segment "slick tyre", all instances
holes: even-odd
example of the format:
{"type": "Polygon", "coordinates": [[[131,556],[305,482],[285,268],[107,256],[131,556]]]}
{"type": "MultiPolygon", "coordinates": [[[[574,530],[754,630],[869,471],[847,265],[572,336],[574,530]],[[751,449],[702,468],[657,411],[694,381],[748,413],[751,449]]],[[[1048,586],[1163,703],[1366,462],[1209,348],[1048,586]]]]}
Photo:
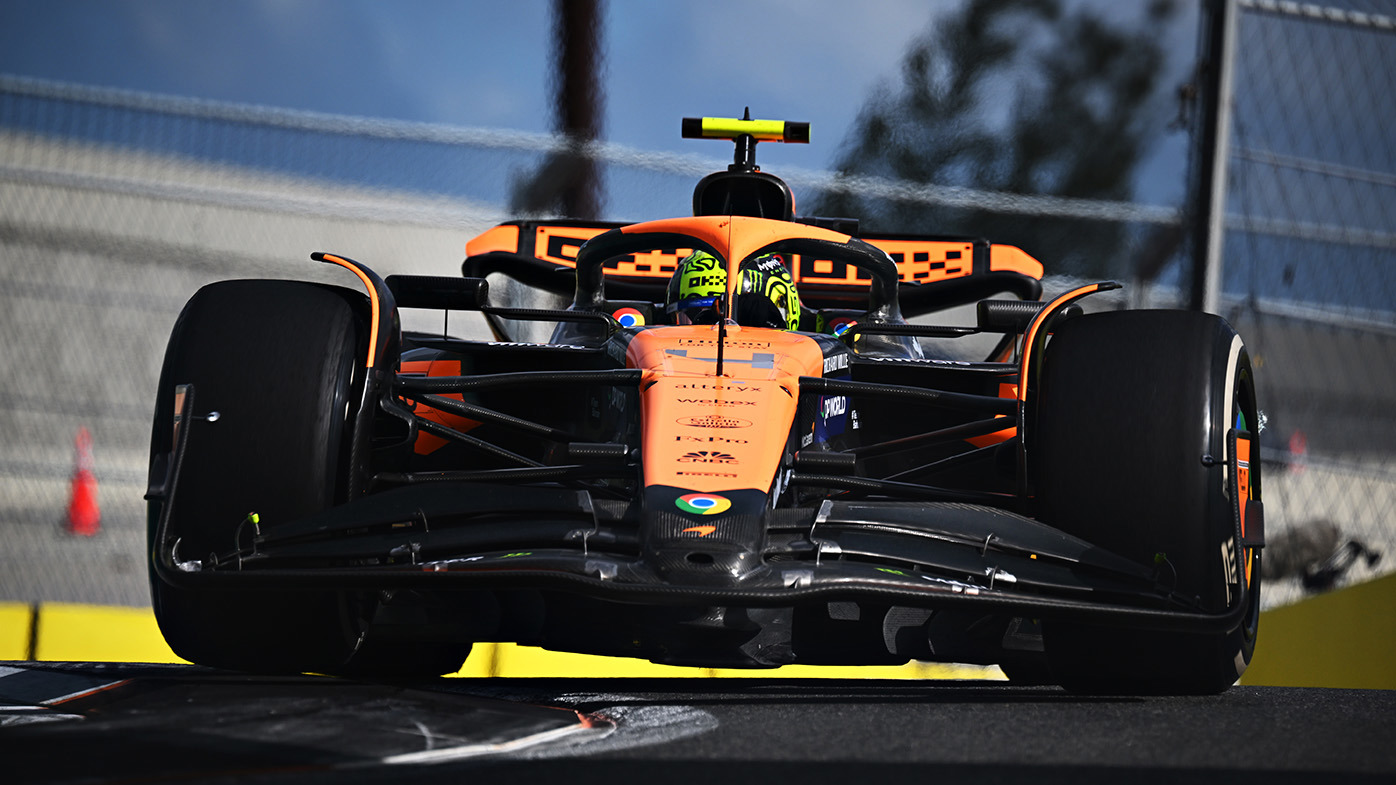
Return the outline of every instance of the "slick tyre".
{"type": "MultiPolygon", "coordinates": [[[[257,513],[264,528],[294,520],[344,501],[352,424],[362,390],[367,333],[364,296],[345,289],[300,282],[251,280],[214,283],[196,292],[179,317],[169,343],[161,375],[152,434],[153,477],[166,462],[173,447],[176,385],[193,384],[194,419],[189,422],[188,447],[174,488],[149,504],[149,546],[155,555],[157,526],[168,498],[170,538],[178,540],[177,556],[184,561],[233,552],[239,528],[249,513],[257,513]]],[[[374,597],[326,591],[193,590],[169,585],[151,570],[152,603],[161,632],[177,655],[202,665],[262,673],[357,673],[387,670],[413,676],[421,666],[439,673],[458,669],[464,653],[450,665],[434,652],[429,662],[356,655],[364,644],[366,620],[374,614],[374,597]]]]}
{"type": "Polygon", "coordinates": [[[1240,494],[1260,500],[1260,461],[1252,445],[1247,483],[1231,477],[1229,434],[1259,432],[1254,380],[1247,352],[1239,337],[1223,319],[1207,314],[1179,311],[1140,311],[1093,314],[1064,323],[1045,347],[1034,432],[1029,432],[1030,465],[1043,521],[1155,570],[1158,581],[1201,611],[1215,615],[1230,611],[1244,614],[1229,630],[1205,633],[1110,627],[1044,620],[1044,642],[1053,678],[1074,691],[1097,693],[1208,694],[1224,691],[1238,679],[1254,653],[1259,612],[1260,549],[1242,550],[1237,539],[1238,506],[1231,487],[1245,485],[1240,494]]]}

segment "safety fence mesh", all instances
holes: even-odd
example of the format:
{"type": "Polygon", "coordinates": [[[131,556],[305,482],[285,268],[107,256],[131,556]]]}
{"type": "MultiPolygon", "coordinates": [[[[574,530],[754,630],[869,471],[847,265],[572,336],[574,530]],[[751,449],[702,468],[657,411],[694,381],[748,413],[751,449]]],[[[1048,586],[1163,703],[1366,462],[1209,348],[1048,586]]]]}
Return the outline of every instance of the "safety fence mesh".
{"type": "Polygon", "coordinates": [[[1396,19],[1373,11],[1392,10],[1388,3],[1349,3],[1343,6],[1243,0],[1237,22],[1227,223],[1223,249],[1224,313],[1238,328],[1250,346],[1268,424],[1261,441],[1267,460],[1264,490],[1270,546],[1265,554],[1271,601],[1281,601],[1396,569],[1396,377],[1396,134],[1396,19]]]}
{"type": "MultiPolygon", "coordinates": [[[[311,251],[333,251],[365,261],[381,273],[456,274],[467,239],[509,215],[516,191],[564,145],[551,136],[383,121],[174,98],[0,76],[0,414],[0,600],[146,603],[143,500],[150,415],[165,341],[182,304],[204,282],[235,277],[281,277],[355,284],[309,261],[311,251]],[[72,516],[81,429],[90,433],[101,517],[96,536],[80,536],[72,516]]],[[[1389,19],[1363,10],[1244,0],[1240,2],[1222,313],[1240,329],[1254,358],[1268,426],[1262,435],[1269,534],[1267,606],[1387,571],[1396,563],[1396,418],[1391,415],[1396,396],[1396,164],[1396,34],[1389,19]]],[[[1151,284],[1103,301],[1104,307],[1180,305],[1186,287],[1183,207],[987,192],[875,177],[780,169],[805,204],[852,191],[872,202],[996,214],[1003,224],[1070,239],[1084,223],[1113,226],[1113,254],[1092,272],[1151,284]]],[[[719,158],[662,154],[598,143],[590,148],[605,181],[605,217],[635,219],[688,213],[693,181],[728,164],[719,158]]],[[[1052,277],[1049,294],[1074,282],[1052,277]]],[[[1010,240],[1034,252],[1031,236],[1010,240]]]]}

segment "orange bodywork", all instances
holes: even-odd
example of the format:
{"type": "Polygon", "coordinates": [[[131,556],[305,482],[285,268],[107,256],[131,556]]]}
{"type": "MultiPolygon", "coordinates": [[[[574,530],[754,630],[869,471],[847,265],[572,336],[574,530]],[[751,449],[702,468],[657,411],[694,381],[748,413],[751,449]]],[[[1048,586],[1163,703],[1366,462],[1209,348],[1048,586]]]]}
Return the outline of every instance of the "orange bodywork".
{"type": "Polygon", "coordinates": [[[469,241],[466,247],[467,255],[471,256],[494,252],[516,252],[518,248],[520,232],[518,226],[504,224],[494,227],[469,241]]]}
{"type": "Polygon", "coordinates": [[[340,266],[348,270],[358,277],[364,286],[369,297],[371,310],[370,319],[369,354],[364,365],[370,368],[374,367],[379,358],[377,354],[379,346],[378,339],[380,312],[383,306],[379,301],[377,290],[368,275],[344,258],[331,254],[323,254],[324,260],[340,266]]]}
{"type": "Polygon", "coordinates": [[[1017,272],[1040,280],[1044,273],[1044,268],[1041,263],[1019,248],[1012,246],[995,244],[990,246],[989,269],[994,272],[1004,271],[1017,272]]]}
{"type": "MultiPolygon", "coordinates": [[[[1017,433],[1017,427],[1014,425],[998,431],[981,436],[965,440],[976,448],[986,447],[1004,442],[1014,437],[1017,433]]],[[[998,397],[1010,400],[1016,400],[1018,393],[1019,385],[1010,383],[999,383],[998,397]]],[[[1005,415],[997,415],[998,418],[1007,419],[1005,415]]]]}
{"type": "Polygon", "coordinates": [[[723,376],[716,376],[718,327],[693,325],[655,328],[637,333],[627,350],[627,365],[645,371],[641,386],[643,471],[645,485],[666,485],[706,492],[752,489],[765,492],[771,488],[798,408],[798,376],[822,374],[823,356],[818,344],[808,337],[775,330],[727,326],[723,352],[723,376]]]}
{"type": "MultiPolygon", "coordinates": [[[[431,377],[461,376],[461,362],[457,360],[430,360],[428,361],[405,361],[401,363],[400,373],[410,375],[419,375],[431,377]]],[[[467,432],[479,426],[480,422],[439,410],[418,402],[411,402],[414,413],[423,418],[441,424],[462,433],[467,432]]],[[[445,439],[429,433],[420,432],[414,444],[414,452],[422,456],[436,451],[447,443],[445,439]]],[[[445,397],[463,400],[463,395],[459,393],[445,395],[445,397]]]]}
{"type": "MultiPolygon", "coordinates": [[[[1017,397],[1020,403],[1026,402],[1030,364],[1038,361],[1035,353],[1042,343],[1038,338],[1044,324],[1057,312],[1066,305],[1089,294],[1119,287],[1116,283],[1107,284],[1094,283],[1068,291],[1060,295],[1041,308],[1037,316],[1031,321],[1022,341],[1023,350],[1020,366],[1020,377],[1022,381],[1017,392],[1017,397]]],[[[1041,338],[1045,341],[1046,333],[1042,331],[1041,338]]]]}

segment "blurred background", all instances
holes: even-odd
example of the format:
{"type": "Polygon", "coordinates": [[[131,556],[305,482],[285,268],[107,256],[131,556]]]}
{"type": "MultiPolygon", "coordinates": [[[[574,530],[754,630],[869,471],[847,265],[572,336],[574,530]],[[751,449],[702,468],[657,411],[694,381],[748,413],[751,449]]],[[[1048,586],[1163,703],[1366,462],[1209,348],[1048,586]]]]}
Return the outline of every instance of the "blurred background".
{"type": "Polygon", "coordinates": [[[149,420],[165,341],[182,304],[203,283],[234,277],[281,277],[355,283],[308,260],[312,251],[337,251],[386,273],[458,274],[466,240],[499,221],[526,215],[641,220],[690,212],[692,183],[731,161],[727,144],[679,139],[680,117],[701,115],[811,121],[811,145],[761,145],[757,161],[792,184],[801,215],[857,216],[870,231],[980,235],[1021,247],[1045,263],[1049,296],[1085,279],[1118,279],[1127,287],[1094,307],[1190,307],[1221,313],[1250,346],[1267,421],[1263,434],[1267,609],[1384,576],[1396,568],[1396,20],[1396,4],[1380,0],[1327,0],[1318,5],[1266,0],[942,0],[716,0],[664,3],[635,0],[448,2],[443,0],[3,0],[0,24],[0,602],[147,606],[143,499],[149,420]]]}

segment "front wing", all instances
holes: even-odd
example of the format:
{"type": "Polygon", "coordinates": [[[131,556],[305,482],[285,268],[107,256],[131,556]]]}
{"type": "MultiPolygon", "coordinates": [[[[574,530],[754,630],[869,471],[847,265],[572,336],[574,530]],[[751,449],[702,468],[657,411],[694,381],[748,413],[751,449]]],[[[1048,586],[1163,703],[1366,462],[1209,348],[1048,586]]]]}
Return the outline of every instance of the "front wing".
{"type": "MultiPolygon", "coordinates": [[[[1239,623],[1249,602],[1241,595],[1223,612],[1206,612],[1191,598],[1172,592],[1165,573],[1148,569],[1032,519],[989,506],[944,502],[824,501],[816,507],[770,510],[762,565],[737,575],[686,569],[682,582],[668,579],[663,568],[641,557],[640,531],[628,503],[594,498],[585,490],[457,482],[423,482],[371,495],[310,517],[263,530],[251,517],[216,560],[185,561],[168,526],[177,501],[172,492],[196,428],[181,428],[163,481],[152,484],[151,497],[163,499],[153,541],[152,565],[158,579],[189,589],[539,589],[571,593],[611,602],[672,606],[782,607],[819,601],[864,600],[918,608],[968,608],[988,613],[1182,631],[1226,631],[1239,623]]],[[[189,424],[193,395],[188,395],[182,420],[189,424]]]]}

